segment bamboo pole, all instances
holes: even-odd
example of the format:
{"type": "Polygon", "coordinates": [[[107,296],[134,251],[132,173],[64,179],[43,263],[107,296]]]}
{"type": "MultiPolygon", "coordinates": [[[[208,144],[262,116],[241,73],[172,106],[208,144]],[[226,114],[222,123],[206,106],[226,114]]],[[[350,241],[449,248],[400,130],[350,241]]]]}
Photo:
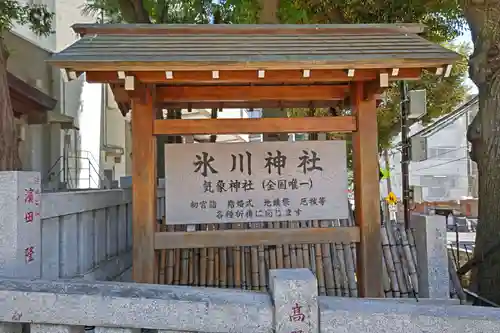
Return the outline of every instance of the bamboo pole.
{"type": "Polygon", "coordinates": [[[394,265],[394,261],[392,255],[391,246],[389,242],[388,233],[389,231],[386,230],[386,225],[381,228],[382,245],[383,255],[386,269],[390,283],[390,289],[392,292],[392,296],[397,298],[401,297],[398,284],[398,280],[395,266],[394,265]]]}

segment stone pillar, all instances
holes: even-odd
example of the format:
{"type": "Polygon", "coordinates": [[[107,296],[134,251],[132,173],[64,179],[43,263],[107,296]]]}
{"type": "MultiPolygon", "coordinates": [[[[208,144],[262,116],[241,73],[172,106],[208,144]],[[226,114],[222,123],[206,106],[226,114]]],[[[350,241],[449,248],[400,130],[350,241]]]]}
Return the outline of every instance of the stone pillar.
{"type": "Polygon", "coordinates": [[[270,270],[270,287],[275,309],[275,333],[319,333],[319,319],[318,302],[317,281],[312,272],[308,269],[282,269],[270,270]]]}
{"type": "Polygon", "coordinates": [[[32,279],[41,277],[41,206],[40,172],[5,171],[0,173],[0,276],[32,279]]]}
{"type": "Polygon", "coordinates": [[[414,231],[415,244],[417,252],[417,271],[419,275],[419,296],[423,298],[431,298],[435,299],[444,298],[449,298],[450,283],[450,279],[448,267],[447,236],[445,217],[438,215],[431,216],[427,215],[413,214],[410,222],[410,226],[414,231]]]}

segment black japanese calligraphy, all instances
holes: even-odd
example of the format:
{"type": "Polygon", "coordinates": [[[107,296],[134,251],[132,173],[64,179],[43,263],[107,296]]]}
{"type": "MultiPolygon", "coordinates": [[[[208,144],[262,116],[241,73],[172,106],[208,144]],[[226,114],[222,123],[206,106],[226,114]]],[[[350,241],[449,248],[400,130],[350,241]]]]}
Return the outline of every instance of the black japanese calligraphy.
{"type": "Polygon", "coordinates": [[[226,185],[224,181],[222,180],[218,180],[216,184],[216,191],[220,193],[225,192],[227,192],[226,185]]]}
{"type": "Polygon", "coordinates": [[[213,182],[204,180],[203,186],[204,190],[204,193],[214,193],[214,191],[212,187],[212,183],[213,182]]]}
{"type": "Polygon", "coordinates": [[[246,192],[255,190],[255,188],[253,186],[253,181],[249,180],[245,180],[241,182],[241,188],[246,192]]]}
{"type": "Polygon", "coordinates": [[[313,150],[311,150],[311,156],[309,155],[309,151],[307,150],[303,150],[303,155],[299,157],[300,163],[297,168],[302,168],[303,173],[305,174],[314,170],[318,170],[321,171],[324,169],[321,167],[315,164],[321,160],[317,155],[317,153],[313,150]]]}
{"type": "Polygon", "coordinates": [[[201,201],[191,201],[190,204],[190,208],[195,209],[199,209],[203,210],[210,209],[216,209],[217,207],[217,203],[215,200],[211,200],[207,201],[208,200],[203,200],[201,201]]]}
{"type": "Polygon", "coordinates": [[[292,178],[294,179],[291,179],[288,183],[289,188],[292,190],[297,190],[299,188],[298,185],[298,180],[296,178],[292,178]]]}
{"type": "Polygon", "coordinates": [[[326,198],[324,197],[312,197],[308,198],[304,197],[300,199],[300,206],[324,206],[326,202],[326,198]]]}
{"type": "Polygon", "coordinates": [[[231,172],[235,171],[237,167],[238,164],[240,168],[238,168],[241,173],[245,173],[245,168],[247,174],[250,175],[252,174],[251,161],[252,154],[251,153],[247,151],[245,155],[241,153],[237,155],[231,154],[232,160],[232,167],[231,172]],[[245,161],[245,156],[246,158],[246,164],[245,161]]]}
{"type": "Polygon", "coordinates": [[[273,180],[265,180],[262,182],[262,186],[265,191],[272,191],[276,189],[277,183],[273,180]]]}
{"type": "Polygon", "coordinates": [[[276,150],[276,156],[272,156],[274,155],[270,152],[267,152],[268,157],[265,158],[266,163],[264,167],[268,169],[268,173],[271,174],[272,170],[275,169],[278,175],[282,175],[281,174],[282,169],[286,167],[286,163],[287,157],[282,154],[280,150],[276,150]]]}
{"type": "Polygon", "coordinates": [[[230,180],[229,185],[229,191],[232,192],[238,192],[238,191],[241,187],[241,182],[237,180],[230,180]]]}
{"type": "Polygon", "coordinates": [[[218,172],[211,164],[215,159],[206,152],[202,152],[202,154],[200,155],[196,154],[196,161],[192,163],[196,166],[195,167],[194,173],[200,172],[202,176],[207,177],[208,175],[208,171],[209,171],[213,174],[217,174],[218,172]]]}

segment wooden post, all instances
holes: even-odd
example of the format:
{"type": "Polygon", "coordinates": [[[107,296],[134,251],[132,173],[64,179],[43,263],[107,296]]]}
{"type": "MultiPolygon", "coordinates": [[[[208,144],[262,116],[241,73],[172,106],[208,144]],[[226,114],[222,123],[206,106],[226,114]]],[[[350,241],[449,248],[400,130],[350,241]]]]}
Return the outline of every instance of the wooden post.
{"type": "Polygon", "coordinates": [[[154,103],[151,88],[146,88],[140,93],[140,97],[132,99],[132,164],[133,218],[133,281],[140,283],[156,283],[154,239],[156,224],[157,181],[156,174],[156,138],[153,134],[153,126],[155,118],[154,103]]]}
{"type": "Polygon", "coordinates": [[[353,114],[356,115],[358,124],[357,131],[353,133],[353,154],[355,198],[355,220],[360,229],[360,242],[357,248],[357,278],[360,297],[384,297],[382,281],[383,275],[383,261],[381,248],[379,186],[378,150],[377,127],[376,99],[374,94],[365,95],[363,82],[353,82],[351,90],[351,102],[353,114]]]}

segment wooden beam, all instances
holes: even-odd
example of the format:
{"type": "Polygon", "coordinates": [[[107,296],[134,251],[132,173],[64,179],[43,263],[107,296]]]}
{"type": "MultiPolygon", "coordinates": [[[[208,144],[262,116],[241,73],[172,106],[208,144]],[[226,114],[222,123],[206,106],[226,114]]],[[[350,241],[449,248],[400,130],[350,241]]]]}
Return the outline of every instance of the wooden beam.
{"type": "Polygon", "coordinates": [[[377,131],[377,120],[376,99],[374,95],[364,97],[364,83],[354,83],[351,92],[351,104],[353,112],[357,119],[358,130],[353,133],[352,140],[353,144],[355,213],[356,223],[360,229],[360,240],[357,257],[357,274],[358,288],[361,297],[384,297],[382,281],[383,276],[382,265],[383,261],[381,248],[379,186],[379,177],[377,131]]]}
{"type": "MultiPolygon", "coordinates": [[[[326,69],[310,70],[310,77],[304,77],[302,69],[294,70],[276,70],[266,71],[265,78],[259,78],[257,70],[248,70],[218,71],[219,77],[214,80],[212,71],[174,71],[172,79],[167,79],[165,71],[135,71],[125,72],[126,75],[133,76],[143,83],[153,83],[183,84],[190,83],[205,84],[210,83],[214,84],[229,83],[241,84],[250,83],[270,84],[271,83],[310,83],[319,82],[326,83],[356,81],[367,81],[376,80],[379,70],[373,69],[364,69],[356,70],[353,77],[347,76],[347,71],[336,69],[330,70],[326,69]]],[[[88,71],[86,74],[86,81],[90,83],[117,82],[121,82],[118,75],[119,71],[88,71]]],[[[417,68],[403,68],[398,71],[398,76],[389,78],[392,80],[412,80],[419,79],[421,74],[421,69],[417,68]]]]}
{"type": "Polygon", "coordinates": [[[191,248],[210,248],[242,246],[265,246],[274,245],[297,244],[332,243],[345,243],[358,242],[360,238],[358,227],[335,227],[333,228],[316,228],[294,229],[256,229],[236,230],[181,232],[156,232],[154,244],[156,250],[166,249],[191,248]]]}
{"type": "Polygon", "coordinates": [[[185,38],[185,35],[199,35],[214,34],[235,35],[253,35],[257,34],[266,35],[307,35],[330,34],[341,34],[339,35],[353,34],[366,35],[384,33],[403,33],[418,34],[424,32],[424,26],[420,24],[408,23],[410,24],[396,24],[358,25],[354,24],[350,25],[285,25],[281,26],[272,24],[270,25],[266,24],[262,25],[255,24],[249,25],[227,25],[223,24],[213,25],[166,25],[162,26],[134,25],[127,26],[111,25],[95,25],[77,24],[72,27],[75,32],[81,35],[92,34],[127,34],[139,35],[138,38],[142,35],[180,35],[181,38],[185,38]]]}
{"type": "Polygon", "coordinates": [[[239,101],[256,102],[264,100],[278,101],[283,100],[293,101],[310,100],[341,100],[345,98],[348,91],[348,86],[344,85],[320,85],[318,86],[179,86],[157,87],[156,96],[156,101],[180,102],[215,101],[219,102],[230,101],[239,101]]]}
{"type": "Polygon", "coordinates": [[[352,132],[356,130],[356,122],[354,117],[350,116],[345,116],[341,117],[316,117],[294,118],[270,118],[248,119],[201,119],[167,120],[155,120],[153,133],[156,135],[180,135],[203,134],[226,134],[281,133],[326,132],[352,132]]]}
{"type": "Polygon", "coordinates": [[[132,166],[133,242],[133,281],[140,283],[155,283],[155,265],[154,236],[156,229],[156,204],[157,200],[156,193],[156,138],[153,134],[153,123],[155,116],[153,98],[153,92],[150,88],[142,98],[136,98],[132,100],[132,166]]]}
{"type": "Polygon", "coordinates": [[[214,101],[196,102],[166,102],[158,103],[156,104],[164,109],[201,109],[224,108],[226,109],[231,108],[255,109],[262,108],[276,108],[280,109],[285,108],[324,108],[335,107],[341,101],[337,100],[319,101],[311,101],[306,100],[302,101],[261,101],[243,102],[239,101],[219,102],[214,101]]]}
{"type": "Polygon", "coordinates": [[[387,58],[383,57],[375,59],[344,60],[340,60],[335,57],[329,60],[321,61],[259,61],[251,62],[219,61],[215,62],[205,61],[177,61],[173,62],[157,61],[135,61],[117,62],[113,61],[97,62],[93,61],[87,62],[82,62],[50,60],[48,62],[52,65],[77,72],[98,71],[166,71],[195,71],[203,70],[210,71],[217,70],[221,71],[236,70],[285,70],[308,69],[312,71],[320,69],[329,70],[344,70],[348,68],[354,69],[357,71],[363,69],[372,69],[385,70],[395,68],[435,68],[453,60],[449,58],[445,59],[441,58],[412,59],[404,58],[395,58],[387,54],[387,58]]]}

